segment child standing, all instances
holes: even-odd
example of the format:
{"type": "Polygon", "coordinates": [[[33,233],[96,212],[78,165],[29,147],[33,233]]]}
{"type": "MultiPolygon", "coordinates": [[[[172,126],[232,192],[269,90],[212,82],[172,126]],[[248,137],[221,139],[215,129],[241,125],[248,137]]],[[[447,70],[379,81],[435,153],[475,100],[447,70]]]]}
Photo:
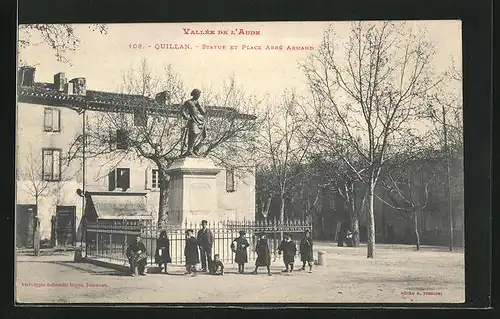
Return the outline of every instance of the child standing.
{"type": "Polygon", "coordinates": [[[220,260],[219,254],[215,254],[214,257],[212,264],[211,273],[213,275],[218,275],[222,276],[224,273],[224,266],[222,262],[220,260]]]}
{"type": "Polygon", "coordinates": [[[235,261],[238,265],[238,273],[243,275],[244,271],[244,264],[248,262],[247,246],[248,247],[249,247],[249,243],[245,237],[245,231],[241,230],[243,231],[239,231],[239,237],[233,240],[231,247],[232,250],[235,254],[235,261]]]}
{"type": "Polygon", "coordinates": [[[186,241],[184,254],[186,259],[186,274],[196,274],[196,266],[200,261],[199,257],[197,240],[194,236],[194,232],[191,228],[186,231],[186,241]]]}
{"type": "Polygon", "coordinates": [[[310,232],[309,230],[306,230],[303,238],[300,243],[300,250],[301,260],[303,264],[301,270],[305,270],[306,261],[307,262],[309,267],[309,272],[312,272],[312,264],[314,259],[313,252],[313,243],[310,232]]]}
{"type": "Polygon", "coordinates": [[[262,266],[266,266],[267,267],[268,275],[270,276],[272,275],[270,271],[270,265],[271,261],[269,248],[265,233],[261,233],[258,240],[256,245],[255,250],[257,254],[257,258],[255,264],[255,270],[251,273],[256,274],[257,274],[258,267],[262,266]]]}
{"type": "Polygon", "coordinates": [[[169,239],[165,230],[162,230],[159,237],[156,242],[155,262],[158,266],[161,272],[163,268],[162,269],[162,265],[165,265],[165,274],[168,274],[167,267],[167,263],[171,263],[170,248],[170,244],[169,239]]]}
{"type": "Polygon", "coordinates": [[[283,260],[286,267],[287,268],[281,272],[292,272],[293,270],[294,259],[296,252],[296,247],[295,243],[291,240],[291,236],[288,234],[286,234],[283,241],[282,241],[278,247],[278,252],[281,256],[282,251],[283,253],[283,260]]]}

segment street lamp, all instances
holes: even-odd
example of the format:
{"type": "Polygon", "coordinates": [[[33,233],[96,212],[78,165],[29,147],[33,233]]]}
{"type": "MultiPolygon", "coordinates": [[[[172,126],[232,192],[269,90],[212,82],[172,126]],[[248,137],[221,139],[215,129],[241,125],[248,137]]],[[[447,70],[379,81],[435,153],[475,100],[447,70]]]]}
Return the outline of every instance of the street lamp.
{"type": "Polygon", "coordinates": [[[86,192],[81,190],[79,187],[76,191],[76,192],[78,195],[79,196],[83,198],[85,197],[86,192]]]}
{"type": "MultiPolygon", "coordinates": [[[[85,199],[86,192],[79,188],[76,190],[77,195],[83,199],[85,199]]],[[[84,222],[85,224],[85,220],[86,218],[84,210],[85,210],[85,206],[83,202],[82,205],[82,219],[80,223],[84,222]]],[[[84,246],[83,245],[84,239],[86,229],[82,229],[80,247],[84,246]]],[[[87,257],[87,249],[85,244],[85,257],[87,257]]]]}

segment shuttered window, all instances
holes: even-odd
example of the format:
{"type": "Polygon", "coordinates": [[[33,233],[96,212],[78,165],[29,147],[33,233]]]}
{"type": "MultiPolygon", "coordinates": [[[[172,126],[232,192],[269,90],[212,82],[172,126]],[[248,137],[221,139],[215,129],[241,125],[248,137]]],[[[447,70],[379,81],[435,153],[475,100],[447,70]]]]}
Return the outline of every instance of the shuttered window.
{"type": "Polygon", "coordinates": [[[128,168],[118,168],[111,170],[109,174],[108,175],[108,182],[109,190],[112,191],[118,188],[123,189],[121,190],[126,190],[130,188],[130,169],[128,168]]]}
{"type": "Polygon", "coordinates": [[[44,131],[49,132],[59,132],[60,130],[60,110],[55,109],[51,108],[45,108],[44,113],[44,131]]]}
{"type": "Polygon", "coordinates": [[[152,186],[151,186],[153,190],[156,190],[160,188],[159,177],[159,170],[157,169],[153,169],[152,172],[152,186]]]}
{"type": "Polygon", "coordinates": [[[235,187],[235,172],[233,168],[227,168],[226,171],[226,191],[229,192],[233,192],[236,190],[235,187]]]}
{"type": "Polygon", "coordinates": [[[61,149],[43,149],[42,152],[43,160],[42,158],[43,163],[42,170],[42,176],[43,180],[48,181],[59,181],[61,178],[61,149]]]}

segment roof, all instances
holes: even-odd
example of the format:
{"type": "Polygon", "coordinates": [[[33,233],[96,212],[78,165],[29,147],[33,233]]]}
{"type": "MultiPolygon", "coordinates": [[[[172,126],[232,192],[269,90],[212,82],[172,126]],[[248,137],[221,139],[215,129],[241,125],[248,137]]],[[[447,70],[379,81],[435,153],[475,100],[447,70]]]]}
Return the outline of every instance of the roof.
{"type": "MultiPolygon", "coordinates": [[[[181,105],[177,104],[169,105],[164,105],[159,103],[155,100],[141,95],[125,94],[92,90],[86,90],[86,96],[76,95],[69,95],[63,92],[57,91],[52,83],[34,83],[34,86],[18,86],[18,100],[21,102],[49,105],[65,106],[79,110],[91,110],[109,112],[127,112],[131,113],[139,108],[144,109],[148,112],[172,116],[177,114],[180,110],[181,105]]],[[[212,116],[222,117],[236,114],[238,118],[245,119],[255,119],[255,116],[238,112],[236,109],[228,107],[208,106],[207,113],[212,116]]]]}
{"type": "Polygon", "coordinates": [[[149,219],[153,216],[147,212],[146,199],[145,195],[141,194],[114,193],[110,192],[108,193],[90,193],[89,195],[91,200],[89,201],[93,207],[98,219],[149,219]]]}

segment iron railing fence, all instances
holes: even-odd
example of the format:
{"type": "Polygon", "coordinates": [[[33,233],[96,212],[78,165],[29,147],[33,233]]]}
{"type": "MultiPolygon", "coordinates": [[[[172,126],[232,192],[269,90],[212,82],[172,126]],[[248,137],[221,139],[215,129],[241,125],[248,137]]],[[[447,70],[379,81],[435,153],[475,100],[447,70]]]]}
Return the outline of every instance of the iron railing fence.
{"type": "MultiPolygon", "coordinates": [[[[86,229],[86,256],[90,258],[103,259],[112,262],[127,265],[128,261],[125,253],[128,245],[134,240],[136,236],[140,236],[147,249],[148,257],[148,264],[153,265],[157,239],[162,230],[166,230],[170,243],[170,253],[173,265],[184,265],[185,261],[184,255],[185,233],[187,229],[193,229],[196,235],[202,225],[186,221],[182,223],[168,225],[162,228],[158,227],[157,223],[151,220],[134,221],[128,220],[101,220],[94,223],[88,223],[86,229]]],[[[244,230],[250,245],[248,252],[249,261],[255,260],[257,256],[254,250],[259,233],[265,233],[268,239],[270,251],[276,262],[278,253],[277,249],[280,242],[282,232],[290,234],[297,246],[297,255],[299,251],[299,244],[304,232],[308,230],[312,232],[312,225],[309,221],[297,220],[288,220],[281,222],[276,220],[262,221],[228,221],[209,222],[207,226],[213,233],[214,239],[212,254],[219,254],[221,260],[225,263],[234,263],[234,253],[230,248],[233,240],[238,237],[240,230],[244,230]]]]}

